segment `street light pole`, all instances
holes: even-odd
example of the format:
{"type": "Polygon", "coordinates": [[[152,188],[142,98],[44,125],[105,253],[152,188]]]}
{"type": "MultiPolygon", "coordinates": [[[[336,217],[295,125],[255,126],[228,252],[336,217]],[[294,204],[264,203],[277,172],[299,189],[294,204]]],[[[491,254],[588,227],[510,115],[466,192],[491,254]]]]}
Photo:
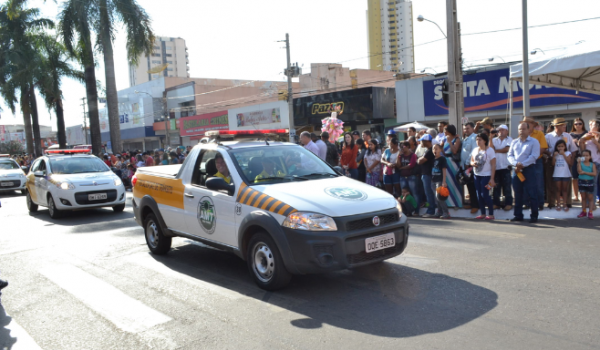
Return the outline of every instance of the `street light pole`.
{"type": "Polygon", "coordinates": [[[291,64],[290,49],[289,35],[290,34],[286,33],[286,39],[285,39],[287,59],[287,66],[286,70],[287,74],[288,92],[288,97],[289,131],[289,138],[290,142],[296,142],[296,134],[294,122],[293,100],[292,87],[292,81],[293,73],[291,64]]]}
{"type": "Polygon", "coordinates": [[[463,87],[460,36],[460,27],[457,21],[457,17],[456,0],[446,0],[447,10],[447,24],[448,68],[449,94],[449,124],[455,125],[459,136],[462,136],[462,125],[464,113],[463,87]]]}
{"type": "Polygon", "coordinates": [[[87,146],[88,144],[87,127],[87,120],[85,108],[86,102],[86,97],[83,97],[82,100],[83,111],[84,125],[84,130],[85,142],[87,146]]]}

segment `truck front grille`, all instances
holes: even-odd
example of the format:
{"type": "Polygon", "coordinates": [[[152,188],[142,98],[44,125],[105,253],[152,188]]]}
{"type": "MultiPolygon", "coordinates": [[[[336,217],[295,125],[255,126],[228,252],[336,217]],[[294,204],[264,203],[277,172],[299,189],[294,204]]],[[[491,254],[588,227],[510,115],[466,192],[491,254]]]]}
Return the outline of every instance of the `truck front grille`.
{"type": "MultiPolygon", "coordinates": [[[[369,217],[371,218],[366,218],[349,222],[347,225],[347,231],[351,231],[364,229],[376,227],[373,223],[373,217],[369,217]]],[[[399,217],[397,213],[392,214],[388,214],[379,216],[380,222],[380,226],[398,221],[399,217]]]]}

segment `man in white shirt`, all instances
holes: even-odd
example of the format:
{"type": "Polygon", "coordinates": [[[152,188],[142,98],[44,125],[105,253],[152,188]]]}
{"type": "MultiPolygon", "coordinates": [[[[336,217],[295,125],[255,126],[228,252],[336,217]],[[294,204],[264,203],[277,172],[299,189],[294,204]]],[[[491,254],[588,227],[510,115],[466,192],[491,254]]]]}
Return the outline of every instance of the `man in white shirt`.
{"type": "Polygon", "coordinates": [[[316,144],[312,141],[310,133],[306,131],[303,131],[300,136],[300,140],[303,146],[307,149],[313,153],[318,156],[319,154],[319,149],[316,144]]]}
{"type": "Polygon", "coordinates": [[[313,142],[317,146],[319,151],[317,155],[324,161],[326,160],[327,150],[327,146],[320,138],[319,139],[315,133],[311,133],[311,138],[313,142]]]}
{"type": "Polygon", "coordinates": [[[435,136],[435,140],[438,142],[436,143],[442,145],[446,142],[445,129],[445,128],[448,124],[448,122],[442,121],[440,122],[439,122],[437,126],[438,128],[437,132],[437,136],[435,136]]]}
{"type": "Polygon", "coordinates": [[[494,209],[498,209],[501,207],[500,198],[501,191],[505,198],[504,211],[510,211],[513,207],[512,184],[511,173],[507,157],[512,139],[508,134],[509,131],[507,125],[500,125],[498,128],[498,137],[492,139],[492,147],[494,148],[496,155],[496,168],[495,177],[496,187],[494,187],[493,194],[494,209]]]}
{"type": "MultiPolygon", "coordinates": [[[[566,132],[567,123],[564,118],[555,118],[552,123],[554,127],[554,131],[544,135],[548,144],[548,150],[551,156],[546,159],[544,165],[545,190],[548,202],[548,207],[550,208],[554,207],[557,199],[556,187],[553,180],[554,168],[552,156],[554,153],[556,143],[560,140],[564,140],[566,144],[566,151],[573,153],[577,151],[578,148],[570,134],[566,132]]],[[[572,208],[572,186],[568,186],[568,190],[566,196],[566,204],[568,208],[572,208]]]]}

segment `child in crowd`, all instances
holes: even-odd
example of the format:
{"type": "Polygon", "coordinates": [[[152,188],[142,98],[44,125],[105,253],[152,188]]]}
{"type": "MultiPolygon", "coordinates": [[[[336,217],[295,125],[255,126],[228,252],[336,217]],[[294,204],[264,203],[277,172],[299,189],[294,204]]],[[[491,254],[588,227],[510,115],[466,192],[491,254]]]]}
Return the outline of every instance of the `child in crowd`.
{"type": "Polygon", "coordinates": [[[416,201],[412,195],[411,195],[409,187],[403,187],[402,190],[401,195],[398,199],[401,205],[403,213],[410,217],[415,212],[417,208],[417,204],[416,201]]]}
{"type": "MultiPolygon", "coordinates": [[[[571,183],[572,175],[570,169],[572,165],[572,154],[568,151],[564,140],[560,140],[556,142],[553,155],[553,166],[554,164],[553,180],[557,189],[556,208],[557,212],[563,210],[566,212],[570,209],[566,205],[568,191],[568,187],[571,183]]],[[[549,203],[549,205],[553,205],[553,203],[549,203]]]]}
{"type": "Polygon", "coordinates": [[[588,219],[593,219],[592,209],[594,204],[594,180],[598,170],[593,162],[591,162],[591,151],[586,149],[582,151],[581,155],[583,156],[578,159],[578,165],[579,181],[578,179],[579,190],[581,195],[582,211],[577,217],[580,218],[588,217],[588,219]],[[586,208],[589,208],[589,212],[586,216],[586,208]]]}
{"type": "MultiPolygon", "coordinates": [[[[442,186],[447,187],[446,183],[447,169],[447,163],[446,159],[443,154],[442,150],[442,146],[439,144],[434,144],[433,149],[434,156],[435,156],[432,169],[432,176],[431,185],[434,195],[437,191],[437,187],[442,186]]],[[[445,200],[441,201],[436,194],[436,201],[439,212],[434,215],[442,219],[451,219],[448,211],[448,207],[445,200]]]]}

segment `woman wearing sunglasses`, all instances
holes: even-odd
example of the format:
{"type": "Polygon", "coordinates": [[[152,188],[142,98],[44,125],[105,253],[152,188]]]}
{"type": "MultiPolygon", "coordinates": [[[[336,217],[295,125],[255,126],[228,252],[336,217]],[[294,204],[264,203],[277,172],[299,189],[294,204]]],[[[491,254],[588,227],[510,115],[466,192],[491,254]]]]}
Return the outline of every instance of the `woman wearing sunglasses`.
{"type": "MultiPolygon", "coordinates": [[[[583,122],[582,118],[579,117],[574,120],[572,128],[570,134],[574,141],[577,146],[579,141],[584,134],[588,133],[585,127],[585,123],[583,122]]],[[[578,176],[577,162],[573,162],[573,166],[571,172],[573,178],[572,182],[573,186],[573,192],[575,195],[575,201],[580,201],[579,197],[578,176]]],[[[579,155],[579,150],[574,154],[573,159],[576,159],[581,156],[579,155]]]]}

